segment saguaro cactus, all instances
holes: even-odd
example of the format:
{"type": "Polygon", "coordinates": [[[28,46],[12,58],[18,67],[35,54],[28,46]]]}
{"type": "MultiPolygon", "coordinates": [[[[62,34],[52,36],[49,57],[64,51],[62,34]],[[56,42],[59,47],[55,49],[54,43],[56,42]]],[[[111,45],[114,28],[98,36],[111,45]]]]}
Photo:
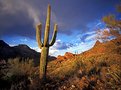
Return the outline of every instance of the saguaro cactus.
{"type": "Polygon", "coordinates": [[[54,32],[52,38],[52,39],[49,44],[49,38],[50,24],[51,11],[51,7],[52,6],[48,5],[47,14],[46,23],[44,37],[43,43],[42,44],[41,37],[41,30],[42,26],[41,22],[40,24],[36,26],[36,37],[38,44],[38,45],[41,50],[40,65],[40,79],[41,79],[45,80],[46,78],[46,72],[48,59],[49,47],[53,45],[54,44],[56,40],[57,30],[57,24],[54,25],[54,32]]]}

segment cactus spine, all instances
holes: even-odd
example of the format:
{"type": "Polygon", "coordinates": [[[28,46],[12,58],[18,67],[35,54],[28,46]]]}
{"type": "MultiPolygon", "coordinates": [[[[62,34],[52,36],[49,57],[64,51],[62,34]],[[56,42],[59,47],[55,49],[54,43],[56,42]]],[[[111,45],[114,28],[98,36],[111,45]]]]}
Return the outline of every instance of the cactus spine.
{"type": "Polygon", "coordinates": [[[47,12],[46,25],[45,27],[44,40],[42,44],[41,37],[41,30],[42,26],[41,22],[40,24],[36,26],[36,37],[38,44],[38,45],[41,50],[40,65],[40,79],[41,79],[45,80],[46,78],[46,72],[48,59],[49,47],[53,45],[54,44],[56,40],[57,30],[57,24],[54,25],[54,32],[52,38],[52,39],[49,44],[49,38],[50,24],[51,11],[51,7],[49,4],[48,6],[47,12]]]}

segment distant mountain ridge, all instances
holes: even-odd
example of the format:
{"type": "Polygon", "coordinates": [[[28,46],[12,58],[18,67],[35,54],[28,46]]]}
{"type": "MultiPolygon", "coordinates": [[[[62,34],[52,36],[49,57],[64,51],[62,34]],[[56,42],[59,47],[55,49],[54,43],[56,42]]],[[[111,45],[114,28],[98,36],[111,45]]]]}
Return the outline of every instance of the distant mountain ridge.
{"type": "Polygon", "coordinates": [[[0,48],[5,47],[11,47],[7,44],[2,40],[0,40],[0,48]]]}
{"type": "Polygon", "coordinates": [[[64,56],[58,55],[57,60],[62,61],[68,60],[74,58],[75,58],[75,56],[83,55],[85,57],[89,57],[100,54],[109,54],[107,53],[114,55],[112,54],[117,54],[121,55],[121,36],[115,39],[113,39],[104,43],[101,43],[101,42],[97,40],[92,48],[84,52],[79,54],[75,54],[68,52],[66,52],[64,56]]]}
{"type": "Polygon", "coordinates": [[[83,52],[83,54],[85,57],[89,57],[97,54],[109,54],[107,53],[112,54],[117,54],[121,55],[121,36],[115,39],[113,39],[104,43],[102,43],[98,41],[97,41],[93,47],[93,48],[90,49],[90,50],[83,52]]]}
{"type": "MultiPolygon", "coordinates": [[[[16,58],[17,57],[25,59],[27,58],[34,59],[35,63],[37,63],[38,65],[40,58],[40,53],[32,49],[28,46],[24,44],[20,44],[17,46],[11,46],[13,47],[10,46],[2,40],[0,40],[0,60],[8,60],[10,58],[16,58]]],[[[49,56],[49,60],[57,59],[54,57],[54,56],[49,56]]]]}
{"type": "MultiPolygon", "coordinates": [[[[117,38],[106,42],[107,43],[101,43],[100,41],[96,41],[94,46],[89,50],[84,52],[77,55],[78,54],[69,53],[71,52],[66,52],[64,56],[58,55],[58,57],[57,58],[52,56],[49,56],[49,59],[52,60],[56,60],[63,61],[73,58],[75,58],[75,56],[82,55],[85,57],[90,57],[94,55],[103,54],[107,54],[105,53],[109,54],[107,53],[114,55],[112,54],[117,54],[121,55],[121,36],[117,38]]],[[[40,55],[40,54],[41,53],[37,52],[26,45],[24,44],[20,44],[17,46],[10,47],[12,46],[10,46],[2,40],[0,40],[0,60],[6,60],[10,58],[20,57],[21,58],[28,58],[32,59],[30,58],[35,59],[33,60],[37,63],[39,63],[40,55]]]]}
{"type": "Polygon", "coordinates": [[[19,46],[14,46],[12,47],[10,46],[2,40],[0,40],[0,59],[5,59],[5,60],[9,58],[21,57],[26,58],[34,58],[39,57],[40,53],[35,51],[36,50],[34,50],[30,48],[26,45],[22,44],[17,45],[19,46]]]}

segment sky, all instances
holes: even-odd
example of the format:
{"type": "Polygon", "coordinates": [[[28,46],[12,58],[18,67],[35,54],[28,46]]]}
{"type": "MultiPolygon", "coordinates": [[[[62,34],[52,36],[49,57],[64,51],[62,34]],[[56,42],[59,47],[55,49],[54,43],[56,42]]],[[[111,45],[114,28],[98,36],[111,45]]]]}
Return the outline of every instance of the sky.
{"type": "Polygon", "coordinates": [[[105,28],[105,24],[103,23],[101,19],[105,16],[114,13],[112,14],[117,14],[116,9],[116,5],[120,4],[120,0],[0,0],[0,39],[3,40],[10,45],[13,46],[20,44],[26,44],[33,49],[37,51],[41,51],[38,47],[36,40],[36,33],[35,26],[41,22],[42,24],[42,36],[43,36],[45,25],[47,8],[48,4],[50,4],[52,9],[51,14],[51,24],[50,37],[50,41],[53,31],[54,23],[58,23],[58,31],[56,40],[55,44],[51,47],[50,46],[49,54],[54,56],[63,55],[64,55],[65,52],[80,53],[89,49],[95,44],[96,40],[95,38],[96,34],[96,30],[105,28]]]}

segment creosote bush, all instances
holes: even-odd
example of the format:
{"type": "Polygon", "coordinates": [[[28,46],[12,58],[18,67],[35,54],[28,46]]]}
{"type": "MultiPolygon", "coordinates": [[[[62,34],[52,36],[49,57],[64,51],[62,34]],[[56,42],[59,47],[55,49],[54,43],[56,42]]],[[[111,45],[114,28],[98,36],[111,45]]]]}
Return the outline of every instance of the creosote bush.
{"type": "Polygon", "coordinates": [[[13,59],[9,59],[8,62],[9,66],[9,70],[8,74],[17,75],[31,75],[32,74],[33,64],[33,60],[31,59],[21,60],[18,58],[14,58],[16,59],[11,60],[13,59]]]}
{"type": "Polygon", "coordinates": [[[119,87],[121,84],[118,82],[121,82],[121,68],[119,64],[121,59],[121,56],[118,54],[113,55],[115,56],[111,56],[112,54],[97,54],[90,57],[84,58],[83,55],[79,56],[75,59],[73,58],[65,61],[61,63],[62,62],[57,61],[53,61],[48,64],[48,68],[49,74],[48,72],[48,77],[50,77],[56,80],[56,79],[61,80],[56,82],[60,83],[58,88],[60,89],[58,90],[64,90],[62,89],[71,90],[106,90],[120,90],[121,88],[119,87]],[[114,58],[115,57],[117,58],[114,58]]]}
{"type": "Polygon", "coordinates": [[[16,58],[14,59],[9,59],[7,63],[6,64],[6,69],[3,69],[3,71],[7,71],[6,72],[2,78],[0,78],[2,81],[0,83],[5,82],[3,83],[7,86],[5,88],[4,86],[0,88],[1,89],[6,89],[8,90],[9,87],[9,90],[24,90],[29,88],[30,81],[29,77],[30,79],[34,73],[33,72],[33,60],[31,59],[21,60],[20,58],[16,58]]]}

